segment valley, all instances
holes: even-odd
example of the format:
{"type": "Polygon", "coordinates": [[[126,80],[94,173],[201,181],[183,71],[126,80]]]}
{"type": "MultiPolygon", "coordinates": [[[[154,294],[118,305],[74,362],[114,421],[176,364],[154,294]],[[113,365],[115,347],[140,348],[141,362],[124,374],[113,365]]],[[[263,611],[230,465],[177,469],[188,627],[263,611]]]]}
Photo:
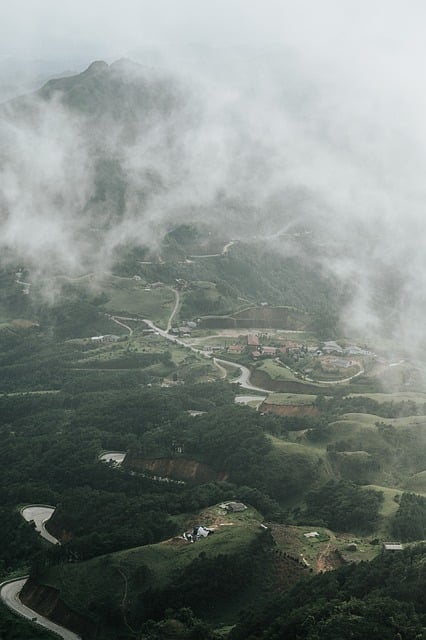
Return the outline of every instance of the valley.
{"type": "MultiPolygon", "coordinates": [[[[0,267],[0,571],[0,637],[49,639],[57,636],[87,640],[241,640],[278,637],[341,640],[344,625],[363,627],[355,638],[415,640],[426,630],[424,551],[426,536],[426,407],[424,347],[398,333],[397,282],[384,264],[369,292],[381,325],[348,323],[358,283],[343,281],[327,263],[346,265],[346,245],[333,242],[327,225],[309,211],[302,217],[296,203],[310,199],[304,193],[280,194],[264,203],[265,215],[249,199],[216,186],[205,203],[194,202],[185,162],[201,117],[195,96],[177,80],[121,59],[115,63],[95,62],[81,74],[49,81],[34,97],[15,98],[0,114],[8,133],[0,158],[5,168],[14,156],[13,132],[27,127],[38,141],[50,123],[67,116],[79,163],[69,175],[72,187],[50,185],[31,205],[44,241],[44,252],[27,250],[34,238],[9,240],[0,267]],[[168,170],[151,160],[166,157],[168,170]]],[[[0,203],[5,220],[18,189],[11,186],[0,203]]],[[[68,167],[66,154],[54,168],[60,173],[68,167]]]]}
{"type": "MultiPolygon", "coordinates": [[[[165,576],[181,575],[179,592],[200,550],[211,584],[214,563],[223,576],[224,568],[217,559],[223,557],[229,566],[254,545],[262,575],[262,589],[257,588],[255,575],[241,577],[248,587],[228,594],[226,606],[212,586],[193,612],[217,632],[235,624],[239,601],[267,601],[271,590],[285,592],[301,579],[381,556],[384,543],[397,537],[414,544],[416,537],[398,534],[398,515],[404,495],[418,495],[417,519],[426,503],[426,487],[422,485],[426,396],[415,383],[414,368],[404,356],[399,360],[375,353],[374,345],[360,346],[348,338],[322,342],[313,331],[294,324],[269,327],[206,328],[200,316],[182,317],[182,308],[191,285],[158,284],[153,290],[140,264],[138,278],[122,279],[119,297],[111,287],[117,277],[93,274],[80,278],[62,299],[66,309],[73,298],[74,324],[57,324],[60,333],[46,344],[44,328],[27,307],[28,324],[4,317],[2,333],[11,354],[35,339],[55,362],[56,381],[38,369],[36,386],[57,388],[36,390],[26,368],[13,368],[0,398],[16,433],[51,442],[51,433],[62,442],[61,465],[72,464],[84,441],[87,454],[70,473],[76,477],[70,488],[62,471],[48,491],[41,483],[37,499],[58,496],[54,517],[37,526],[49,542],[61,540],[57,552],[44,549],[25,589],[16,582],[39,622],[49,609],[43,603],[55,595],[54,620],[82,637],[95,638],[99,627],[106,638],[123,617],[125,627],[144,629],[144,619],[137,616],[133,598],[142,596],[152,615],[161,616],[162,597],[174,598],[178,608],[188,602],[163,581],[165,576]],[[134,498],[119,499],[115,492],[121,484],[142,504],[151,493],[165,505],[150,512],[157,524],[137,525],[132,540],[125,533],[104,537],[103,526],[128,527],[134,498]],[[258,534],[246,539],[248,522],[245,515],[239,531],[235,517],[223,531],[215,514],[217,499],[237,497],[256,507],[258,534]],[[199,542],[185,552],[188,568],[177,559],[186,547],[177,531],[197,521],[216,530],[211,543],[199,542]],[[96,580],[98,557],[102,574],[111,571],[108,612],[99,605],[87,609],[90,598],[82,584],[88,583],[93,594],[104,592],[96,580]],[[98,302],[89,315],[80,305],[95,282],[98,302]],[[386,393],[379,390],[387,370],[393,373],[393,390],[386,393]],[[128,574],[126,553],[148,582],[128,574]],[[326,511],[341,493],[345,505],[341,513],[326,511]],[[35,427],[48,406],[56,422],[35,427]],[[319,361],[318,378],[305,374],[319,361]],[[222,389],[210,402],[210,385],[222,389]],[[66,453],[63,447],[70,436],[74,442],[66,453]],[[163,578],[153,576],[164,562],[163,578]],[[329,369],[328,380],[323,380],[326,362],[329,369]],[[206,507],[196,515],[195,503],[206,507]],[[143,417],[151,403],[151,417],[143,417]]],[[[35,283],[25,299],[30,303],[40,284],[35,283]]],[[[28,508],[22,512],[28,521],[36,517],[28,508]]]]}

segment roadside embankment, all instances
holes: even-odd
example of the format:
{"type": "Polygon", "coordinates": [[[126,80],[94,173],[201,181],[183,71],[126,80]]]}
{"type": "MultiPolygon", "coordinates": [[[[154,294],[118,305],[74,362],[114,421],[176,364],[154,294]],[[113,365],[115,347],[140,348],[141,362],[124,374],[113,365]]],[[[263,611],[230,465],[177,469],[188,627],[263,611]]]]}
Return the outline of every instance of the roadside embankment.
{"type": "Polygon", "coordinates": [[[20,599],[23,604],[62,627],[71,630],[73,633],[68,636],[75,639],[75,634],[89,640],[96,638],[96,625],[92,622],[73,611],[61,601],[59,592],[54,588],[44,585],[38,584],[33,580],[29,578],[24,585],[20,593],[20,599]]]}
{"type": "Polygon", "coordinates": [[[181,458],[157,458],[153,459],[147,458],[141,458],[127,454],[123,467],[136,471],[148,472],[157,476],[171,478],[177,480],[182,480],[198,482],[223,481],[227,479],[227,474],[224,472],[217,472],[207,465],[198,461],[181,458]]]}

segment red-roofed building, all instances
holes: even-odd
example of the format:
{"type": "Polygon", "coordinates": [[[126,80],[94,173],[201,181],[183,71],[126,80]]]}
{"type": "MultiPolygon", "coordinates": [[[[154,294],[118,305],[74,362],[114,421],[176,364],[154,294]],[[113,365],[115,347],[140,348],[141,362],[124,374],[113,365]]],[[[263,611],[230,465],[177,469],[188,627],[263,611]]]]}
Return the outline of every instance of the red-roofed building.
{"type": "Polygon", "coordinates": [[[244,346],[240,344],[232,344],[227,349],[229,353],[233,353],[240,354],[244,350],[244,346]]]}
{"type": "Polygon", "coordinates": [[[247,345],[250,346],[259,346],[259,339],[257,335],[253,334],[248,334],[247,339],[247,345]]]}
{"type": "Polygon", "coordinates": [[[274,347],[270,347],[266,346],[262,348],[263,355],[274,356],[276,355],[277,349],[274,347]]]}

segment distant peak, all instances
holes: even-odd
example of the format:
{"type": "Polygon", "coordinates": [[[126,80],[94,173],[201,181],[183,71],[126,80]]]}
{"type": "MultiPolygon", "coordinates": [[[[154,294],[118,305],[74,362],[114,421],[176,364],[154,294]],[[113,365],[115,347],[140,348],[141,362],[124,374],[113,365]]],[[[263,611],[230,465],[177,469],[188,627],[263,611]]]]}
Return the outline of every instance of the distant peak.
{"type": "Polygon", "coordinates": [[[106,62],[102,61],[94,61],[85,71],[84,73],[91,74],[97,73],[104,70],[108,69],[108,65],[106,62]]]}

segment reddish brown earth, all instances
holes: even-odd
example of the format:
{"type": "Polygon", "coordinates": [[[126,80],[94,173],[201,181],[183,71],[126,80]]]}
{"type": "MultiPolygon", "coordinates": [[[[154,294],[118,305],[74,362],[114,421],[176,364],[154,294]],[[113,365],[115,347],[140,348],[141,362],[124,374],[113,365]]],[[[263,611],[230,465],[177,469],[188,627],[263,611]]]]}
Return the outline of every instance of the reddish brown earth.
{"type": "Polygon", "coordinates": [[[24,586],[19,597],[23,603],[35,611],[64,627],[73,631],[88,640],[96,638],[96,624],[74,612],[60,600],[59,593],[56,589],[36,583],[30,579],[24,586]]]}
{"type": "Polygon", "coordinates": [[[345,564],[343,557],[337,549],[332,549],[330,542],[325,549],[321,552],[317,559],[316,566],[316,572],[322,572],[334,570],[345,564]]]}
{"type": "Polygon", "coordinates": [[[316,573],[334,570],[346,563],[340,552],[336,547],[336,538],[332,534],[330,541],[318,549],[315,560],[310,559],[311,567],[304,566],[303,561],[303,543],[300,539],[300,532],[295,528],[290,525],[274,524],[270,525],[272,535],[278,549],[282,548],[281,553],[282,557],[292,561],[301,566],[309,572],[313,570],[316,573]]]}

